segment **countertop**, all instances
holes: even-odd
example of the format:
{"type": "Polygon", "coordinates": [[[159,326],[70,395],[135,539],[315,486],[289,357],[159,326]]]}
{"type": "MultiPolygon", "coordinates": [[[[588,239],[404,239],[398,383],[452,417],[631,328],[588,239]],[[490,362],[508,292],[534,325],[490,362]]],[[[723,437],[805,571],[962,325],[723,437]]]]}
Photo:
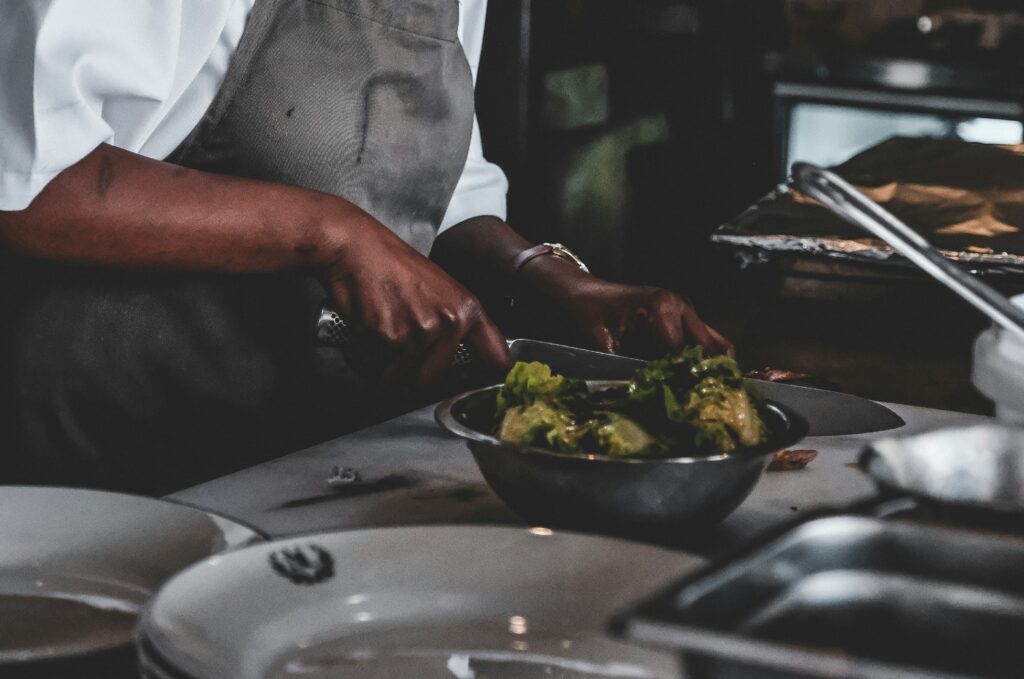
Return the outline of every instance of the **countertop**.
{"type": "MultiPolygon", "coordinates": [[[[446,433],[433,420],[433,405],[313,447],[176,493],[168,498],[234,518],[275,537],[377,526],[429,524],[517,524],[522,522],[489,490],[464,442],[446,433]],[[355,474],[355,481],[332,485],[327,482],[335,466],[355,474]]],[[[872,482],[855,467],[857,455],[867,441],[896,433],[903,434],[944,426],[966,425],[987,420],[980,416],[886,403],[908,423],[898,430],[853,436],[809,438],[795,448],[816,450],[818,455],[805,470],[767,473],[744,503],[722,523],[700,535],[682,535],[672,546],[713,558],[728,553],[753,538],[774,531],[805,514],[866,499],[875,491],[872,482]]]]}

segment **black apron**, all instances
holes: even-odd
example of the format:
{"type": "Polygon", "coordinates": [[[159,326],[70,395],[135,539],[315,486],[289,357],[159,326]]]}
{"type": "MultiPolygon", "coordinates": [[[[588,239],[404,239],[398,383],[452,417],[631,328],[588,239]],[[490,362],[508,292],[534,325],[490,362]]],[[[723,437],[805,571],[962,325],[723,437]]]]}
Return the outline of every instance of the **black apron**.
{"type": "MultiPolygon", "coordinates": [[[[359,377],[337,351],[313,347],[313,318],[326,293],[314,278],[297,272],[254,275],[147,272],[77,267],[28,259],[0,253],[0,438],[0,483],[46,483],[163,492],[307,445],[365,422],[381,393],[373,382],[359,377]]],[[[457,38],[459,0],[257,0],[222,87],[205,116],[167,161],[195,169],[302,186],[341,196],[365,209],[423,254],[428,253],[465,162],[472,128],[473,84],[469,66],[457,38]]]]}

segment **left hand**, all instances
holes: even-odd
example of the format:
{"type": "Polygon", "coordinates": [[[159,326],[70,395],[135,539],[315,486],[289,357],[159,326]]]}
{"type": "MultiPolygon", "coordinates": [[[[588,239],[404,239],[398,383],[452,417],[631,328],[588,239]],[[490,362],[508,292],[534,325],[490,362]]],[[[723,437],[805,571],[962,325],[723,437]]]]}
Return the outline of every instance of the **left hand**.
{"type": "Polygon", "coordinates": [[[487,289],[496,280],[515,281],[516,296],[523,296],[525,303],[553,320],[567,319],[570,331],[579,340],[603,351],[614,353],[624,350],[634,354],[675,351],[689,344],[700,344],[711,354],[733,353],[733,345],[701,320],[689,300],[678,294],[659,288],[612,283],[583,272],[573,263],[555,256],[538,256],[516,270],[511,267],[517,255],[531,245],[498,217],[482,216],[470,219],[441,233],[436,242],[430,256],[471,289],[487,289]]]}
{"type": "Polygon", "coordinates": [[[577,332],[590,341],[597,349],[610,353],[618,353],[625,347],[650,347],[662,351],[676,351],[687,345],[698,344],[711,354],[734,354],[734,346],[718,332],[703,322],[688,299],[668,290],[652,287],[612,283],[593,277],[576,280],[567,296],[554,296],[553,300],[568,317],[577,332]]]}

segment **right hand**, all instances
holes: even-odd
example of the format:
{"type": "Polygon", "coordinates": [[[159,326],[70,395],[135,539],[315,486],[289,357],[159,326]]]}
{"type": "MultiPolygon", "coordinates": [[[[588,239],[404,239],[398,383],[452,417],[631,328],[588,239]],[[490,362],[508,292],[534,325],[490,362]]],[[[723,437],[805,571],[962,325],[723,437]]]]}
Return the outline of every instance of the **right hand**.
{"type": "Polygon", "coordinates": [[[502,333],[486,315],[478,299],[435,264],[420,254],[375,220],[368,219],[359,228],[352,230],[326,268],[327,283],[342,315],[377,335],[395,353],[383,372],[387,382],[406,382],[411,376],[419,389],[426,389],[436,384],[450,367],[459,344],[464,342],[472,346],[485,363],[504,369],[512,362],[502,333]]]}

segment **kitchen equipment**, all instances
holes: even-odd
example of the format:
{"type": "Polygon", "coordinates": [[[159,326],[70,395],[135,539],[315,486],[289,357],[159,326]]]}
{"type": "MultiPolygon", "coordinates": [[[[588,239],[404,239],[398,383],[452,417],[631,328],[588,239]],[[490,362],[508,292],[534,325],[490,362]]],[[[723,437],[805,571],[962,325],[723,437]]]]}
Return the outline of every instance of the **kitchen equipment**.
{"type": "MultiPolygon", "coordinates": [[[[1024,225],[1015,211],[1002,207],[1014,203],[1023,187],[1024,145],[1011,146],[896,136],[876,145],[830,170],[902,219],[914,219],[910,226],[948,258],[986,278],[1002,289],[1020,289],[1024,272],[1024,235],[1018,229],[1024,225]]],[[[862,230],[814,201],[808,201],[792,180],[779,186],[739,216],[717,229],[711,240],[731,250],[751,264],[769,264],[790,276],[817,278],[835,276],[829,287],[846,290],[841,284],[852,274],[863,283],[885,284],[908,294],[922,281],[921,272],[882,240],[864,240],[862,230]]],[[[813,154],[793,159],[828,166],[813,154]]],[[[788,175],[791,165],[786,163],[783,176],[788,175]]]]}
{"type": "MultiPolygon", "coordinates": [[[[802,414],[810,424],[809,436],[828,436],[851,435],[892,429],[904,426],[904,421],[890,409],[878,403],[849,394],[762,380],[748,380],[747,384],[766,399],[779,402],[802,414]]],[[[507,342],[514,361],[537,361],[547,364],[556,373],[589,380],[627,380],[644,361],[632,358],[530,339],[514,339],[507,342]]],[[[345,350],[360,341],[349,324],[328,306],[323,306],[318,316],[316,338],[320,344],[345,350]]],[[[472,350],[461,344],[453,363],[457,365],[469,365],[473,360],[472,350]]]]}
{"type": "Polygon", "coordinates": [[[1001,293],[949,261],[920,235],[836,174],[808,163],[796,163],[793,167],[794,181],[800,190],[815,199],[832,212],[889,244],[894,249],[991,319],[1002,328],[1024,339],[1024,311],[1014,305],[1001,293]]]}
{"type": "Polygon", "coordinates": [[[810,521],[737,558],[698,573],[616,620],[615,628],[634,641],[683,652],[688,676],[698,679],[713,677],[805,678],[809,677],[894,679],[913,676],[921,679],[1018,678],[1024,658],[1019,632],[1024,626],[1024,541],[950,528],[858,517],[832,517],[810,521]]]}
{"type": "Polygon", "coordinates": [[[941,429],[906,437],[892,437],[875,440],[861,454],[859,467],[879,484],[882,495],[881,501],[903,495],[944,511],[939,516],[980,525],[1024,528],[1024,429],[994,424],[985,424],[970,427],[941,429]]]}
{"type": "Polygon", "coordinates": [[[460,526],[420,526],[315,534],[269,543],[207,559],[170,580],[148,607],[136,636],[142,665],[156,678],[220,679],[227,677],[262,679],[349,677],[357,679],[405,677],[448,679],[481,677],[580,679],[676,679],[676,660],[669,654],[633,646],[609,637],[602,625],[615,610],[681,572],[691,572],[705,562],[695,557],[646,545],[535,528],[460,526]]]}
{"type": "MultiPolygon", "coordinates": [[[[634,535],[677,537],[683,532],[706,528],[723,519],[743,501],[757,483],[774,452],[789,447],[804,438],[809,427],[803,417],[782,404],[767,402],[762,413],[771,436],[765,444],[728,454],[660,459],[621,458],[599,455],[571,454],[503,442],[492,435],[497,385],[452,398],[438,405],[435,417],[445,429],[465,439],[485,479],[499,497],[524,519],[541,524],[583,528],[634,535]]],[[[591,390],[622,386],[623,382],[591,382],[587,384],[591,390]]]]}
{"type": "MultiPolygon", "coordinates": [[[[545,362],[557,372],[569,373],[591,379],[627,379],[642,361],[584,349],[534,340],[512,339],[507,342],[514,360],[545,362]]],[[[315,339],[320,345],[334,347],[343,351],[358,350],[367,350],[366,345],[374,341],[361,336],[359,330],[328,305],[323,305],[316,321],[315,339]]],[[[465,344],[459,344],[452,361],[455,366],[470,365],[477,360],[472,348],[465,344]]]]}
{"type": "Polygon", "coordinates": [[[120,666],[122,653],[130,660],[130,641],[139,611],[160,585],[177,571],[212,554],[257,542],[263,539],[252,530],[234,522],[190,507],[141,497],[80,489],[37,487],[0,487],[0,622],[0,673],[4,676],[33,676],[64,677],[66,672],[81,678],[92,665],[120,666]]]}
{"type": "Polygon", "coordinates": [[[889,408],[873,401],[856,396],[840,392],[747,378],[746,385],[766,400],[782,404],[801,415],[809,424],[808,436],[814,437],[854,435],[896,429],[905,426],[904,420],[889,408]]]}
{"type": "MultiPolygon", "coordinates": [[[[1024,425],[1024,339],[1015,333],[1007,332],[996,325],[979,334],[974,345],[972,380],[975,388],[994,402],[996,415],[999,420],[1014,425],[1024,425]]],[[[1012,298],[1013,304],[1024,308],[1024,294],[1012,298]]]]}

